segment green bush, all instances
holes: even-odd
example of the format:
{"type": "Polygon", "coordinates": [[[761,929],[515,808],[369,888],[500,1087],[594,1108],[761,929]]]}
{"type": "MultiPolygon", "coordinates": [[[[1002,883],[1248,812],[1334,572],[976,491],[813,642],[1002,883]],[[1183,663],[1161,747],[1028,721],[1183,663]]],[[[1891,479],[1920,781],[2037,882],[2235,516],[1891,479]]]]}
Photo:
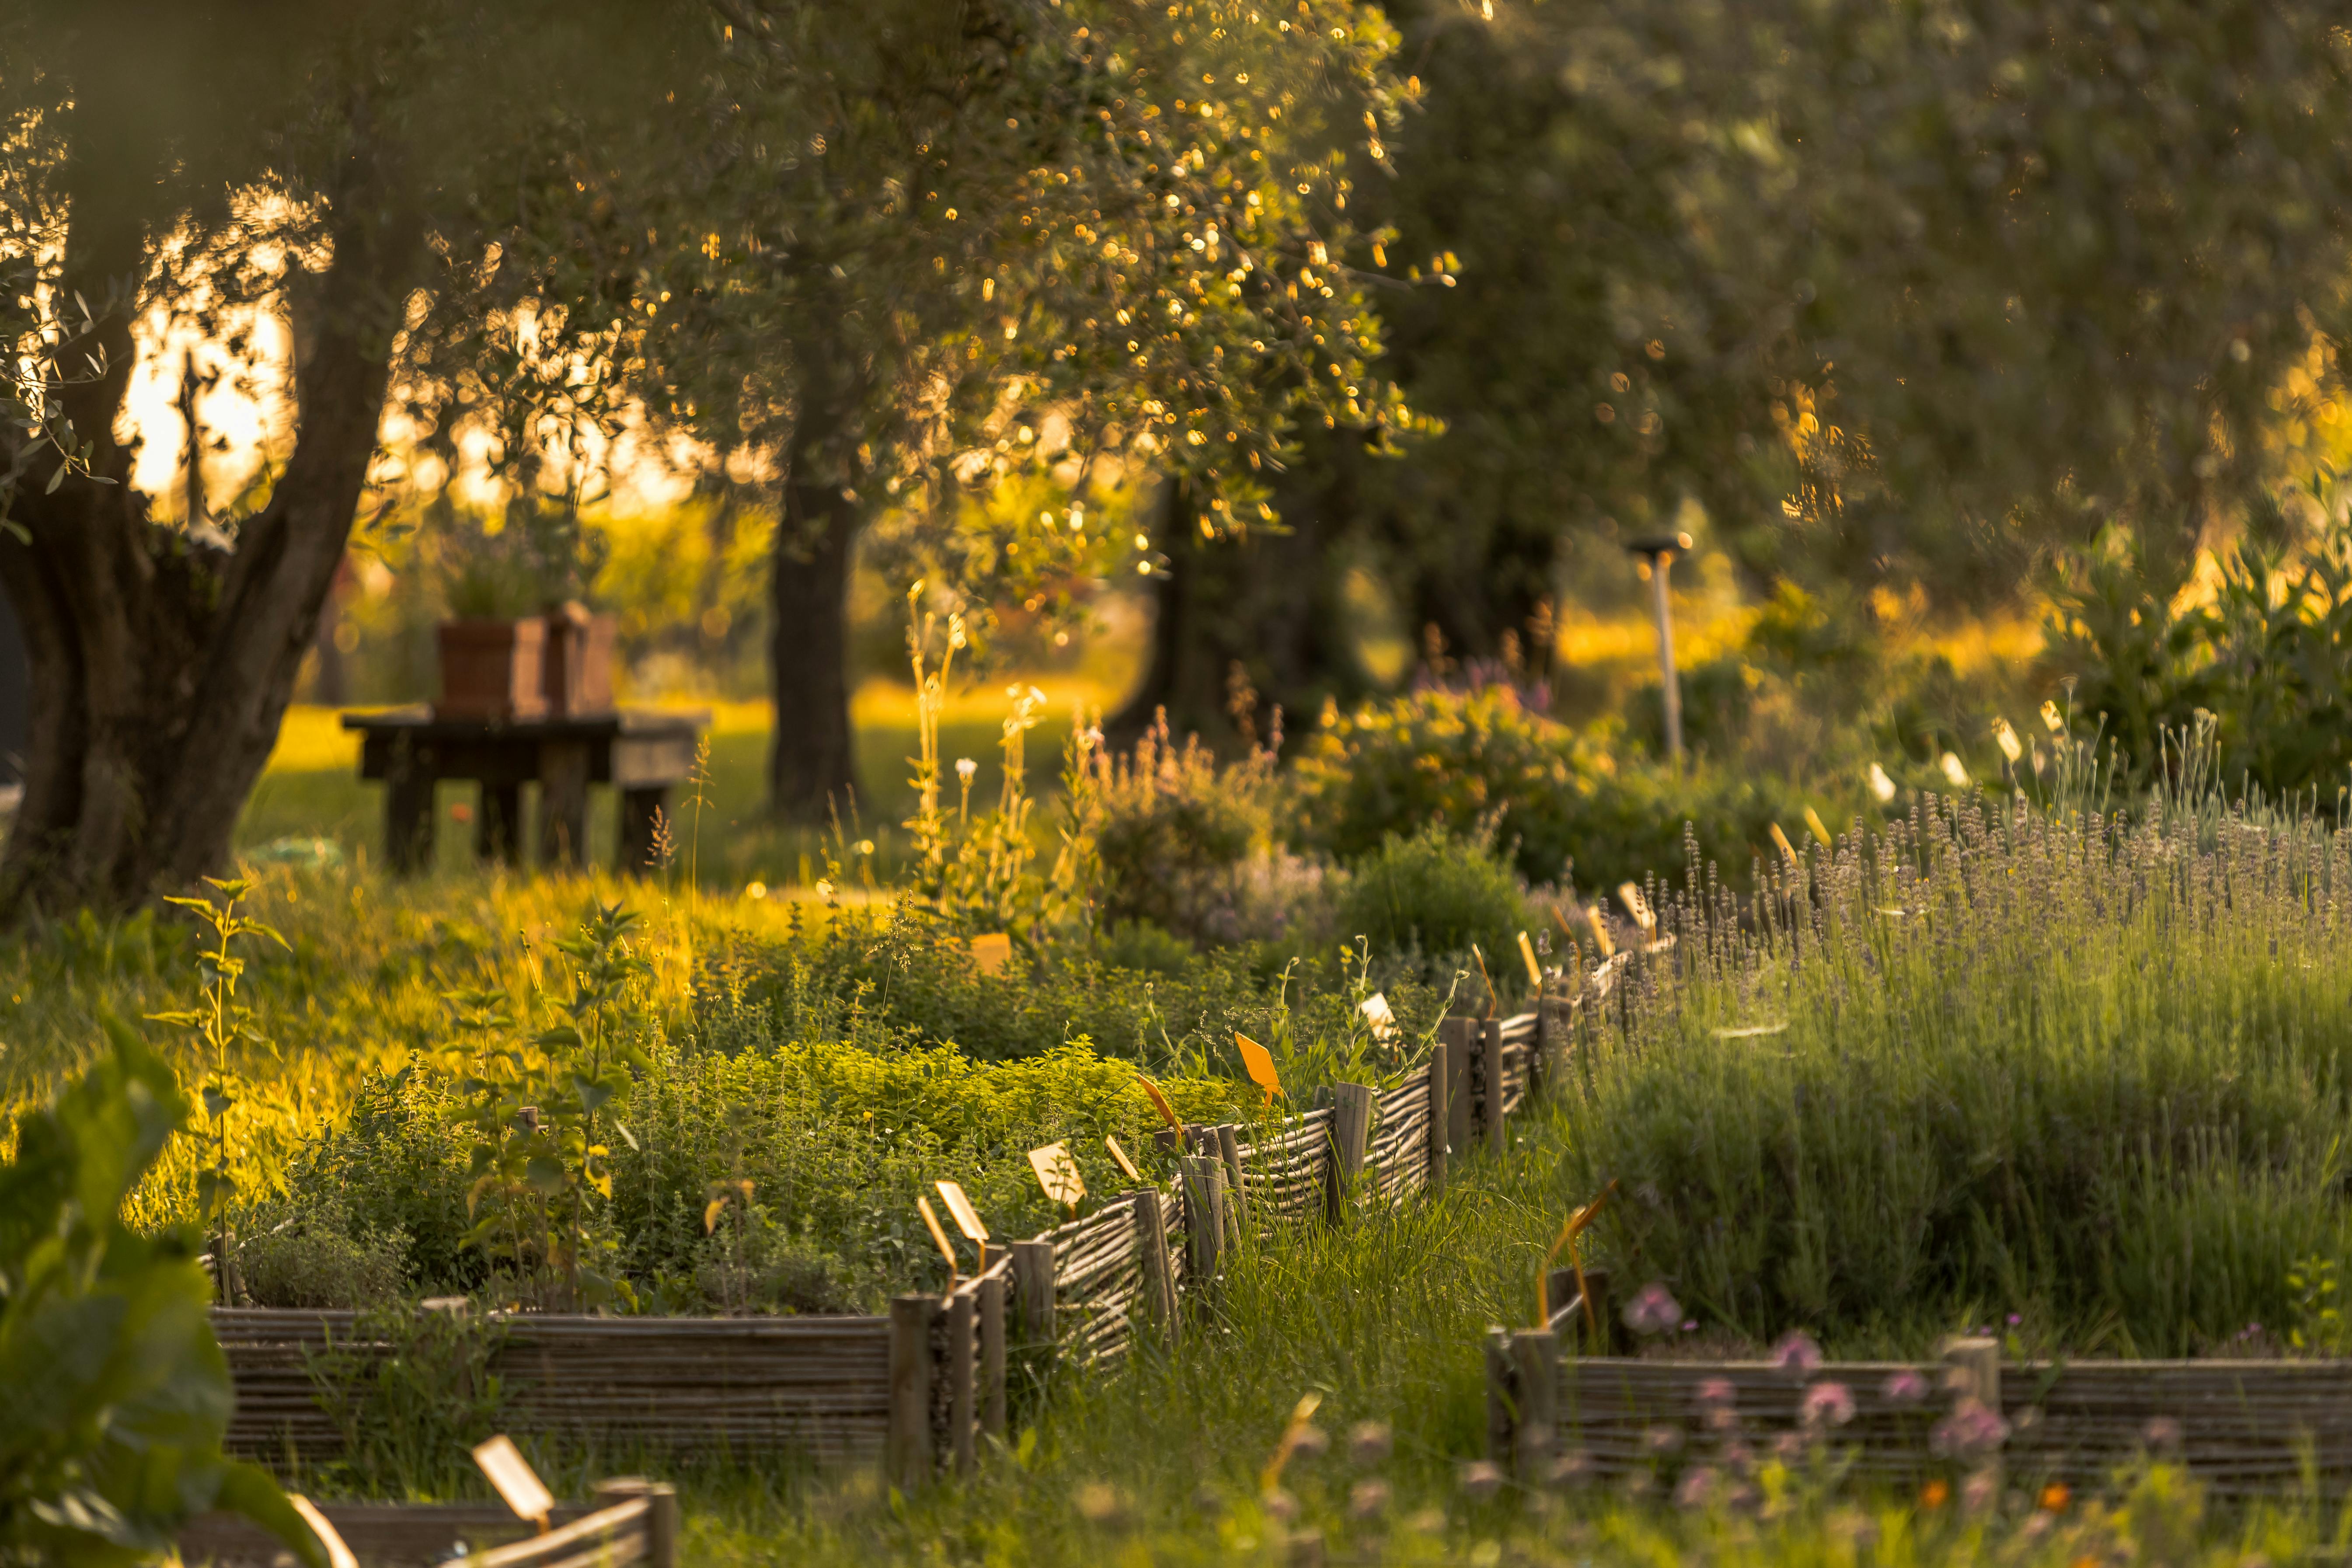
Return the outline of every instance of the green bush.
{"type": "Polygon", "coordinates": [[[187,1114],[174,1075],[128,1029],[110,1024],[112,1048],[50,1106],[17,1120],[13,1157],[0,1168],[0,1562],[111,1568],[163,1554],[186,1517],[212,1507],[244,1514],[274,1532],[310,1563],[324,1564],[323,1551],[266,1472],[221,1455],[234,1394],[206,1310],[214,1289],[185,1228],[143,1237],[122,1224],[121,1205],[187,1114]]]}
{"type": "Polygon", "coordinates": [[[2252,1322],[2277,1329],[2293,1320],[2288,1277],[2303,1258],[2342,1258],[2352,1240],[2341,1136],[2352,1097],[2352,973],[2342,933],[2343,846],[2323,824],[2257,829],[2244,820],[2200,846],[2200,822],[2074,821],[1956,802],[1811,866],[1746,908],[1675,903],[1679,985],[1630,988],[1625,1020],[1580,1048],[1576,1094],[1559,1109],[1568,1191],[1622,1188],[1600,1235],[1631,1277],[1664,1279],[1699,1317],[1762,1341],[1801,1324],[1859,1350],[1885,1349],[2019,1313],[2026,1335],[2078,1353],[2183,1355],[2219,1348],[2252,1322]]]}
{"type": "Polygon", "coordinates": [[[1590,891],[1649,876],[1678,881],[1689,861],[1685,827],[1703,864],[1715,863],[1725,879],[1745,886],[1754,859],[1773,853],[1769,826],[1777,820],[1791,835],[1800,831],[1804,805],[1781,784],[1710,766],[1680,772],[1636,757],[1613,755],[1601,742],[1527,711],[1506,688],[1491,688],[1469,693],[1428,690],[1328,717],[1294,769],[1289,820],[1293,839],[1348,861],[1370,854],[1387,839],[1434,826],[1462,837],[1489,837],[1531,884],[1572,880],[1590,891]]]}
{"type": "Polygon", "coordinates": [[[1338,919],[1348,936],[1365,940],[1375,952],[1416,953],[1433,958],[1464,955],[1475,942],[1486,955],[1490,973],[1498,973],[1506,954],[1515,954],[1517,932],[1538,927],[1514,873],[1478,841],[1458,838],[1433,826],[1410,837],[1391,837],[1357,862],[1339,904],[1338,919]]]}

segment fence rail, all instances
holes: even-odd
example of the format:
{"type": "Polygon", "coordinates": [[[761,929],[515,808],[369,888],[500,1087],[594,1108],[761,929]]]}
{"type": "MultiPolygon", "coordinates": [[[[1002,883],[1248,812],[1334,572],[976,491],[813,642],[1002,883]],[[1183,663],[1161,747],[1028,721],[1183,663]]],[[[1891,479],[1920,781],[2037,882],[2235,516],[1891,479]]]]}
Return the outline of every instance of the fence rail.
{"type": "MultiPolygon", "coordinates": [[[[969,1469],[984,1438],[1004,1430],[1008,1324],[1017,1324],[1022,1342],[1083,1363],[1124,1356],[1144,1337],[1176,1334],[1185,1295],[1213,1287],[1223,1251],[1240,1238],[1392,1207],[1415,1193],[1443,1188],[1449,1155],[1475,1133],[1500,1148],[1507,1119],[1537,1084],[1545,1054],[1562,1050],[1577,1013],[1573,1002],[1503,1020],[1445,1019],[1427,1068],[1383,1095],[1363,1085],[1333,1085],[1328,1103],[1264,1126],[1190,1127],[1173,1142],[1181,1171],[1170,1186],[1117,1195],[1097,1213],[1013,1246],[989,1271],[942,1296],[900,1296],[883,1316],[712,1319],[494,1314],[481,1376],[497,1380],[501,1421],[514,1430],[583,1438],[626,1451],[719,1448],[740,1455],[791,1449],[822,1460],[881,1454],[893,1479],[910,1486],[941,1471],[969,1469]]],[[[214,1320],[237,1392],[227,1446],[240,1453],[314,1462],[341,1452],[345,1433],[320,1394],[321,1358],[383,1359],[400,1348],[368,1337],[366,1321],[352,1312],[218,1309],[214,1320]]]]}

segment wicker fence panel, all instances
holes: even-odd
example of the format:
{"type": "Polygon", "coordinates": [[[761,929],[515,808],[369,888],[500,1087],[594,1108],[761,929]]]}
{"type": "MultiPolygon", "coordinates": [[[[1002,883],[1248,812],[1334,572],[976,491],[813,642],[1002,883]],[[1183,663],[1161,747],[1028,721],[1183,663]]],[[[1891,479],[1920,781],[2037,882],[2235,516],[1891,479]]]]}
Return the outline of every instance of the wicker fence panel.
{"type": "MultiPolygon", "coordinates": [[[[2162,1438],[2193,1474],[2220,1495],[2241,1497],[2291,1489],[2298,1484],[2307,1451],[2322,1482],[2338,1485],[2352,1478],[2352,1361],[2206,1361],[2010,1363],[2001,1368],[2001,1404],[2011,1430],[2000,1453],[2011,1476],[2095,1486],[2146,1450],[2163,1422],[2162,1438]]],[[[1936,1453],[1935,1429],[1949,1409],[1940,1363],[1830,1363],[1804,1380],[1768,1364],[1570,1358],[1562,1363],[1558,1397],[1558,1447],[1580,1456],[1598,1475],[1624,1474],[1656,1465],[1661,1429],[1676,1433],[1681,1460],[1702,1458],[1734,1438],[1760,1452],[1781,1433],[1798,1430],[1807,1389],[1827,1381],[1843,1384],[1854,1403],[1854,1419],[1829,1433],[1828,1441],[1851,1452],[1857,1474],[1893,1480],[1942,1472],[1950,1462],[1936,1453]],[[1735,1424],[1718,1434],[1703,1418],[1700,1390],[1712,1381],[1730,1386],[1735,1424]],[[1902,1371],[1915,1373],[1928,1392],[1924,1399],[1894,1397],[1887,1380],[1902,1371]]]]}
{"type": "Polygon", "coordinates": [[[1322,1216],[1326,1210],[1326,1173],[1330,1156],[1332,1110],[1324,1108],[1285,1121],[1281,1131],[1239,1145],[1244,1197],[1250,1220],[1264,1235],[1283,1223],[1299,1223],[1322,1216]]]}
{"type": "Polygon", "coordinates": [[[1094,1215],[1059,1227],[1042,1237],[1054,1245],[1056,1334],[1064,1352],[1084,1363],[1121,1355],[1130,1342],[1144,1279],[1132,1205],[1119,1203],[1094,1215]]]}
{"type": "MultiPolygon", "coordinates": [[[[791,1450],[822,1458],[866,1454],[881,1447],[887,1414],[887,1319],[876,1317],[698,1319],[519,1314],[492,1320],[488,1374],[499,1381],[501,1416],[512,1430],[565,1435],[620,1449],[678,1449],[741,1454],[791,1450]]],[[[362,1356],[391,1353],[392,1346],[360,1342],[351,1313],[244,1310],[215,1312],[215,1327],[230,1365],[238,1400],[227,1438],[233,1451],[278,1457],[290,1446],[308,1457],[339,1452],[341,1435],[320,1404],[311,1363],[330,1347],[362,1356]]]]}
{"type": "Polygon", "coordinates": [[[1416,1073],[1411,1083],[1380,1097],[1376,1101],[1366,1168],[1365,1201],[1369,1205],[1393,1206],[1427,1187],[1430,1159],[1431,1113],[1429,1087],[1426,1074],[1416,1073]]]}

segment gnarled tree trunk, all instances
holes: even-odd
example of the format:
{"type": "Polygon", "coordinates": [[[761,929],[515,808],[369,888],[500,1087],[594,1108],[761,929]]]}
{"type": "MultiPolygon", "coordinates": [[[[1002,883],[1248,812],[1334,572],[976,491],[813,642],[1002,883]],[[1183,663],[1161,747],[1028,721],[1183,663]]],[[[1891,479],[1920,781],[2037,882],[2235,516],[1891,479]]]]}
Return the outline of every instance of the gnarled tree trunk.
{"type": "MultiPolygon", "coordinates": [[[[0,920],[75,906],[123,909],[224,867],[241,808],[272,748],[320,605],[346,542],[378,431],[407,240],[377,203],[366,154],[356,153],[331,200],[333,263],[316,282],[320,308],[316,344],[306,360],[297,441],[266,508],[240,526],[229,549],[212,548],[151,520],[145,500],[129,487],[134,444],[114,434],[132,367],[134,300],[121,300],[94,329],[107,374],[68,390],[65,405],[78,434],[95,443],[91,468],[112,485],[70,476],[52,492],[20,494],[13,513],[30,537],[0,542],[0,582],[22,622],[31,670],[30,743],[25,797],[0,865],[0,920]]],[[[144,244],[176,221],[176,213],[151,210],[160,153],[118,127],[134,125],[99,71],[80,89],[68,131],[73,147],[63,295],[103,300],[145,273],[144,244]]]]}
{"type": "Polygon", "coordinates": [[[772,570],[772,685],[775,720],[768,767],[772,812],[783,821],[823,826],[837,809],[845,825],[850,818],[857,786],[848,679],[849,586],[862,511],[829,452],[828,436],[837,422],[821,402],[805,403],[789,447],[772,570]]]}

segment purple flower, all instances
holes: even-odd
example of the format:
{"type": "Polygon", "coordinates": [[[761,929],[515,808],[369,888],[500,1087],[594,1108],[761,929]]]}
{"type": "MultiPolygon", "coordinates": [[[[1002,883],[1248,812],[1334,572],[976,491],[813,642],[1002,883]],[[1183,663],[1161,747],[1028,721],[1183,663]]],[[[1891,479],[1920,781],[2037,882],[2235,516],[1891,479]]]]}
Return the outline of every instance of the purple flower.
{"type": "Polygon", "coordinates": [[[1826,1380],[1808,1389],[1801,1404],[1801,1419],[1807,1427],[1844,1426],[1854,1417],[1855,1405],[1853,1394],[1844,1383],[1826,1380]]]}
{"type": "Polygon", "coordinates": [[[1822,1353],[1817,1343],[1802,1331],[1791,1331],[1775,1344],[1769,1353],[1769,1358],[1778,1369],[1797,1376],[1807,1376],[1818,1369],[1822,1363],[1822,1353]]]}
{"type": "Polygon", "coordinates": [[[1735,1474],[1745,1475],[1753,1468],[1755,1455],[1749,1445],[1742,1439],[1734,1438],[1724,1444],[1721,1452],[1722,1463],[1735,1474]]]}
{"type": "Polygon", "coordinates": [[[1694,1332],[1698,1329],[1698,1324],[1696,1319],[1685,1319],[1680,1326],[1681,1331],[1686,1333],[1694,1332]]]}
{"type": "Polygon", "coordinates": [[[1705,1506],[1714,1491],[1717,1479],[1713,1470],[1704,1466],[1695,1466],[1682,1477],[1675,1489],[1675,1500],[1676,1506],[1687,1510],[1705,1506]]]}
{"type": "Polygon", "coordinates": [[[2182,1427],[2179,1421],[2170,1417],[2159,1416],[2147,1421],[2143,1429],[2143,1439],[2149,1448],[2160,1451],[2177,1451],[2182,1437],[2182,1427]]]}
{"type": "Polygon", "coordinates": [[[1678,1452],[1684,1445],[1684,1434],[1678,1427],[1662,1425],[1654,1425],[1645,1429],[1643,1437],[1644,1448],[1653,1455],[1663,1456],[1678,1452]]]}
{"type": "Polygon", "coordinates": [[[1996,1450],[2011,1435],[2011,1425],[1999,1415],[1973,1398],[1962,1398],[1949,1415],[1937,1424],[1930,1433],[1931,1448],[1939,1456],[1950,1458],[1970,1458],[1996,1450]]]}
{"type": "Polygon", "coordinates": [[[2015,1312],[2009,1313],[2006,1320],[2008,1326],[2014,1328],[2021,1324],[2021,1315],[2015,1312]]]}
{"type": "Polygon", "coordinates": [[[1638,1334],[1650,1335],[1669,1332],[1682,1317],[1682,1310],[1663,1282],[1654,1280],[1641,1288],[1624,1308],[1622,1317],[1627,1326],[1638,1334]]]}
{"type": "Polygon", "coordinates": [[[1809,1439],[1806,1434],[1794,1430],[1784,1430],[1775,1436],[1772,1446],[1774,1457],[1784,1464],[1793,1464],[1801,1458],[1809,1445],[1809,1439]]]}
{"type": "Polygon", "coordinates": [[[1562,1488],[1580,1487],[1594,1478],[1594,1464],[1589,1452],[1579,1448],[1556,1459],[1549,1468],[1548,1474],[1551,1486],[1562,1488]]]}
{"type": "Polygon", "coordinates": [[[1694,1392],[1694,1402],[1702,1409],[1731,1406],[1736,1401],[1736,1388],[1729,1379],[1717,1377],[1702,1380],[1694,1392]]]}
{"type": "Polygon", "coordinates": [[[1927,1379],[1916,1371],[1906,1368],[1890,1373],[1882,1385],[1882,1394],[1889,1403],[1899,1405],[1914,1405],[1925,1399],[1929,1390],[1927,1379]]]}

